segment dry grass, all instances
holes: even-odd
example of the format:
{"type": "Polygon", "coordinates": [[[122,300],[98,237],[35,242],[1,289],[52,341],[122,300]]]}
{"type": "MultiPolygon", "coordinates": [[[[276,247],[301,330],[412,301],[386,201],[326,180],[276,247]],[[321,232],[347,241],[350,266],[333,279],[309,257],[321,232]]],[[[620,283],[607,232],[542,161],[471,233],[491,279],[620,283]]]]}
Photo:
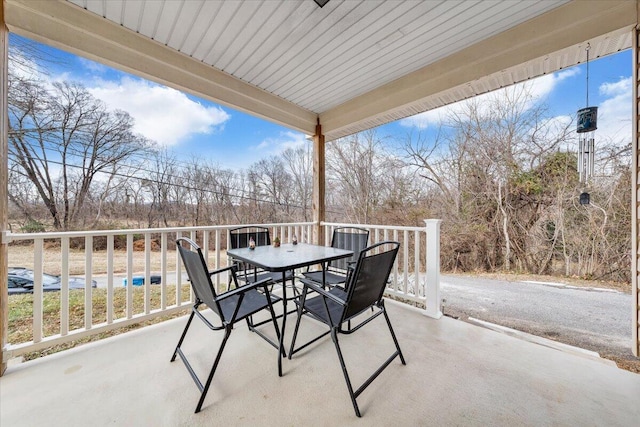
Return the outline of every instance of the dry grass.
{"type": "MultiPolygon", "coordinates": [[[[33,294],[11,295],[9,301],[8,343],[17,344],[31,341],[33,337],[33,294]]],[[[53,346],[40,351],[25,354],[23,359],[28,360],[77,346],[77,345],[115,335],[186,314],[190,309],[185,307],[185,310],[171,315],[156,318],[143,323],[120,328],[60,345],[53,346]]],[[[43,336],[52,336],[60,333],[60,292],[46,292],[43,297],[43,336]]],[[[84,301],[84,290],[70,290],[69,295],[69,330],[73,330],[83,328],[85,312],[84,301]]],[[[107,289],[92,289],[92,324],[106,323],[107,303],[107,289]]],[[[126,318],[126,288],[116,288],[114,292],[113,309],[115,318],[126,318]]],[[[133,313],[144,313],[144,287],[133,288],[133,313]]],[[[153,286],[150,295],[151,309],[159,309],[161,302],[161,286],[153,286]]],[[[176,304],[176,286],[166,286],[166,302],[168,306],[176,304]]],[[[190,285],[183,285],[181,291],[182,302],[190,299],[190,285]]]]}
{"type": "Polygon", "coordinates": [[[460,273],[442,272],[447,274],[459,276],[476,276],[481,278],[485,278],[508,281],[530,281],[547,282],[562,283],[568,285],[579,287],[598,288],[612,289],[629,294],[631,293],[631,282],[619,282],[604,280],[588,280],[576,277],[537,275],[525,273],[501,272],[488,273],[484,272],[470,272],[460,273]]]}
{"type": "MultiPolygon", "coordinates": [[[[32,245],[10,245],[8,253],[9,267],[17,267],[34,268],[34,251],[32,245]]],[[[44,272],[55,275],[61,274],[61,251],[59,247],[45,247],[43,255],[43,264],[44,272]]],[[[70,275],[85,275],[85,250],[76,250],[70,249],[68,259],[70,275]]],[[[107,251],[92,251],[92,269],[94,275],[107,275],[107,251]]],[[[114,273],[127,273],[127,253],[123,250],[117,250],[113,252],[114,273]]],[[[145,271],[145,251],[133,251],[133,258],[132,271],[137,274],[145,271]]],[[[155,272],[161,272],[161,252],[150,252],[150,271],[155,272]]],[[[176,250],[167,250],[166,267],[168,271],[175,271],[178,260],[176,250]]],[[[212,267],[216,256],[216,251],[209,251],[209,262],[212,267]]],[[[221,251],[221,260],[226,259],[226,251],[221,251]]]]}

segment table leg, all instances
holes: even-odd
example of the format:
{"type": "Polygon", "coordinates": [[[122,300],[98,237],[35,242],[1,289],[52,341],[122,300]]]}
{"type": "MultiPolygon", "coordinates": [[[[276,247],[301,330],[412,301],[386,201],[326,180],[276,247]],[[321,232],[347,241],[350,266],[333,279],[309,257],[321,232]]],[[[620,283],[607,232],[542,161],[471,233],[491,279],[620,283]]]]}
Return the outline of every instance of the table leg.
{"type": "Polygon", "coordinates": [[[282,360],[284,352],[284,338],[286,322],[287,312],[287,307],[286,284],[286,271],[283,271],[282,281],[283,297],[283,307],[282,326],[280,336],[278,355],[278,373],[281,378],[282,375],[282,360]]]}
{"type": "Polygon", "coordinates": [[[326,289],[326,275],[327,263],[323,263],[321,264],[322,268],[322,288],[325,289],[326,289]]]}

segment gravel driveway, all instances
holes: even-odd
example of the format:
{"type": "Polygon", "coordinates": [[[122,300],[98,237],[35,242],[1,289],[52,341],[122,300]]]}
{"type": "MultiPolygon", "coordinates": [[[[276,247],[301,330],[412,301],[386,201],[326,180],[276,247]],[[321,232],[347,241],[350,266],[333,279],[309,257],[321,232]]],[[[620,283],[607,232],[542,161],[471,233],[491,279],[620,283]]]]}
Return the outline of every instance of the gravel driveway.
{"type": "Polygon", "coordinates": [[[554,282],[498,280],[471,276],[447,275],[443,274],[441,278],[441,295],[444,300],[443,310],[446,315],[466,320],[471,317],[596,352],[603,357],[616,361],[619,367],[640,373],[640,360],[633,356],[631,350],[632,321],[631,316],[632,295],[613,289],[594,287],[577,287],[554,282]]]}

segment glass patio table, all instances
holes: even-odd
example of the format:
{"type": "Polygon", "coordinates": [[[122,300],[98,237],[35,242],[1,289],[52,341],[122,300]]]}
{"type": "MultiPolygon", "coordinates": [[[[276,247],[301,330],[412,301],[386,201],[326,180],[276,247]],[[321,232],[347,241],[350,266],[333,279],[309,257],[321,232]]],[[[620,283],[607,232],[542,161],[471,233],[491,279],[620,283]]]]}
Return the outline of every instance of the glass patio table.
{"type": "Polygon", "coordinates": [[[300,243],[296,245],[290,244],[284,244],[279,247],[269,246],[257,246],[253,249],[245,248],[231,249],[227,250],[227,255],[232,258],[252,265],[267,271],[282,273],[283,284],[282,288],[283,312],[279,343],[278,374],[282,377],[282,358],[284,354],[284,339],[287,310],[287,301],[285,276],[288,271],[321,263],[323,274],[326,270],[327,264],[331,261],[352,256],[354,251],[310,244],[300,243]]]}

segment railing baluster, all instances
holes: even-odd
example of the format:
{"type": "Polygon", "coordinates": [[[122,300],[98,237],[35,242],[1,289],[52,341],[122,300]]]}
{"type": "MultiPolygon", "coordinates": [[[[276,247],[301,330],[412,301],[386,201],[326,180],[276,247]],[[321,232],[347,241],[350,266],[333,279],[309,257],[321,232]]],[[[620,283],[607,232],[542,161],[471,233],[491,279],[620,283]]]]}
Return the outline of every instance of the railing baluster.
{"type": "MultiPolygon", "coordinates": [[[[220,230],[216,228],[215,233],[215,249],[216,253],[215,262],[215,269],[219,269],[220,267],[221,260],[220,239],[220,230]]],[[[219,274],[216,274],[216,290],[218,290],[220,285],[220,279],[219,274]]]]}
{"type": "MultiPolygon", "coordinates": [[[[197,230],[193,230],[190,235],[191,239],[192,240],[197,243],[197,230]]],[[[193,290],[191,286],[189,286],[189,290],[190,300],[193,301],[195,297],[194,294],[193,290]]]]}
{"type": "Polygon", "coordinates": [[[85,300],[85,329],[89,330],[92,326],[92,317],[93,313],[92,304],[92,296],[93,290],[91,285],[92,275],[93,277],[92,270],[93,240],[93,236],[92,235],[85,237],[85,288],[84,292],[85,300]]]}
{"type": "Polygon", "coordinates": [[[167,234],[168,233],[164,232],[161,235],[161,291],[161,310],[165,310],[167,306],[167,297],[166,293],[167,287],[167,234]]]}
{"type": "Polygon", "coordinates": [[[114,279],[113,275],[114,265],[114,234],[107,235],[107,299],[106,297],[107,305],[107,316],[106,314],[107,323],[109,324],[113,323],[114,319],[114,279]]]}
{"type": "Polygon", "coordinates": [[[127,233],[126,238],[126,249],[127,253],[126,264],[127,277],[126,296],[126,318],[131,319],[133,315],[133,233],[127,233]]]}
{"type": "MultiPolygon", "coordinates": [[[[397,291],[399,286],[398,279],[398,266],[399,262],[397,257],[393,267],[394,273],[394,290],[397,291]]],[[[393,232],[393,237],[394,241],[398,241],[398,231],[396,228],[393,232]]]]}
{"type": "Polygon", "coordinates": [[[414,284],[413,295],[419,296],[420,280],[420,231],[414,231],[414,284]]]}
{"type": "Polygon", "coordinates": [[[61,240],[61,280],[60,303],[60,334],[64,336],[68,334],[69,330],[69,285],[68,287],[69,279],[69,238],[65,236],[61,240]]]}
{"type": "MultiPolygon", "coordinates": [[[[226,254],[226,250],[231,249],[231,238],[230,231],[231,230],[227,229],[226,236],[226,248],[225,252],[226,254]]],[[[225,266],[227,267],[231,265],[231,261],[229,256],[226,256],[226,262],[225,266]]]]}
{"type": "Polygon", "coordinates": [[[34,240],[34,272],[33,317],[33,342],[37,343],[41,341],[43,336],[43,238],[38,238],[34,240]]]}
{"type": "Polygon", "coordinates": [[[209,234],[207,231],[203,231],[203,239],[202,241],[203,255],[208,265],[209,261],[209,234]]]}
{"type": "MultiPolygon", "coordinates": [[[[175,257],[176,259],[176,274],[175,278],[176,286],[175,293],[176,291],[176,306],[182,306],[181,286],[182,288],[182,263],[179,252],[176,247],[175,257]]],[[[176,234],[176,240],[182,236],[182,234],[179,230],[176,234]]]]}
{"type": "Polygon", "coordinates": [[[406,296],[408,287],[409,253],[409,231],[404,229],[403,242],[403,271],[404,269],[402,291],[406,296]]]}
{"type": "Polygon", "coordinates": [[[147,314],[150,312],[150,308],[151,300],[150,302],[151,286],[150,280],[151,252],[151,236],[148,232],[144,234],[145,250],[145,261],[144,284],[144,313],[147,314]]]}
{"type": "MultiPolygon", "coordinates": [[[[220,251],[221,253],[220,246],[220,230],[216,230],[215,238],[216,254],[216,262],[215,267],[216,269],[220,268],[220,251]]],[[[216,276],[218,276],[217,273],[216,276]]]]}

